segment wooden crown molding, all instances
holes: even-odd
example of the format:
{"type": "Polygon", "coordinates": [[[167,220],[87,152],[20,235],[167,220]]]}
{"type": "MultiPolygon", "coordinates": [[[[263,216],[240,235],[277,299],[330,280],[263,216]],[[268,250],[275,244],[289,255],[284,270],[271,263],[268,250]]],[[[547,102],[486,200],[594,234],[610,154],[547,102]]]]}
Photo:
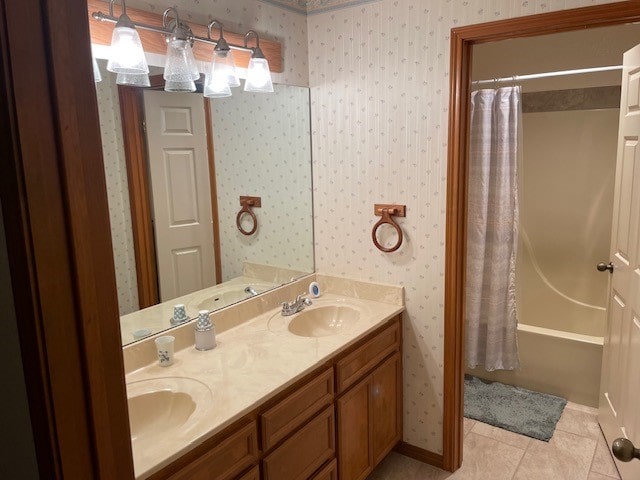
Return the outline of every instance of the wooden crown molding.
{"type": "MultiPolygon", "coordinates": [[[[98,21],[91,16],[93,12],[101,11],[108,14],[108,3],[100,0],[87,0],[87,6],[92,43],[100,45],[110,45],[114,23],[98,21]]],[[[270,71],[277,73],[283,72],[282,49],[281,43],[260,38],[260,47],[269,63],[270,71]]],[[[165,55],[167,49],[164,37],[158,33],[138,29],[145,52],[165,55]]],[[[154,26],[162,27],[162,15],[133,8],[127,8],[127,14],[132,20],[154,26]]],[[[214,46],[201,42],[195,42],[193,48],[195,58],[200,61],[211,62],[214,46]]],[[[237,66],[243,68],[248,66],[250,55],[248,51],[234,50],[234,59],[237,66]]],[[[229,44],[244,45],[244,35],[235,33],[225,30],[224,35],[229,44]]],[[[196,36],[207,37],[207,26],[189,22],[185,22],[190,26],[196,36]]],[[[120,6],[116,4],[115,15],[120,15],[120,6]]],[[[254,45],[254,41],[252,38],[250,45],[254,45]]],[[[166,6],[172,6],[168,2],[166,6]]]]}

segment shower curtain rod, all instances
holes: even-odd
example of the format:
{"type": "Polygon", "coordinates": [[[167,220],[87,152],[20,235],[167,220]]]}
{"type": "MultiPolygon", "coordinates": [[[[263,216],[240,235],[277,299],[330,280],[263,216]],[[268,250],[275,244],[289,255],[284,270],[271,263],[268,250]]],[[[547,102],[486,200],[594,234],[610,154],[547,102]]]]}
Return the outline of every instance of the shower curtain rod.
{"type": "Polygon", "coordinates": [[[522,81],[542,78],[591,73],[609,71],[620,70],[624,67],[620,65],[618,66],[609,66],[578,69],[559,71],[522,75],[516,75],[509,77],[498,78],[492,79],[473,81],[471,85],[488,85],[498,83],[522,81]]]}

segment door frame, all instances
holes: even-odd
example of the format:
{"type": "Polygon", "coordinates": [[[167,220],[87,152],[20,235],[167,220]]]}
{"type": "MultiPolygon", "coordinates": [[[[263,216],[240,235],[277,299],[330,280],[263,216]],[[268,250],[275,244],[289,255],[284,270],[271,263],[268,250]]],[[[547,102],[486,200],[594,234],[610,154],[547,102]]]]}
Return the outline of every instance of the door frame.
{"type": "MultiPolygon", "coordinates": [[[[144,107],[144,88],[118,85],[118,90],[130,204],[139,304],[140,309],[160,303],[159,286],[151,200],[152,196],[150,187],[144,107]]],[[[222,283],[222,273],[217,192],[213,135],[213,125],[210,98],[204,98],[205,126],[207,137],[207,147],[212,215],[213,243],[216,284],[222,283]]],[[[150,76],[151,90],[160,90],[164,88],[164,79],[161,75],[150,76]]]]}
{"type": "Polygon", "coordinates": [[[31,422],[40,478],[134,478],[133,464],[121,346],[117,296],[95,86],[92,73],[86,0],[26,0],[0,2],[0,138],[5,149],[0,164],[0,189],[13,294],[31,422]]]}
{"type": "Polygon", "coordinates": [[[443,450],[443,468],[453,472],[462,465],[463,433],[464,355],[465,329],[464,325],[465,289],[466,218],[468,167],[469,103],[471,88],[472,45],[501,40],[564,32],[588,28],[610,26],[640,21],[640,1],[634,0],[596,6],[565,10],[455,28],[451,30],[451,50],[448,149],[445,260],[444,347],[443,450]]]}

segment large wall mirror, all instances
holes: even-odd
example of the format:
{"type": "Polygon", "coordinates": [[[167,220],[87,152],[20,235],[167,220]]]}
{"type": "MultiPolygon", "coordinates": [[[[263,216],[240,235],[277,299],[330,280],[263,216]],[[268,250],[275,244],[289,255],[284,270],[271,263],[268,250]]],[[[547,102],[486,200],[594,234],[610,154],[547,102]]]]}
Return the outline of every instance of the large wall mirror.
{"type": "Polygon", "coordinates": [[[200,310],[213,311],[254,296],[314,271],[310,135],[309,88],[275,84],[273,94],[251,93],[235,87],[232,97],[205,100],[201,93],[168,93],[159,88],[162,70],[156,67],[153,71],[157,76],[151,87],[141,90],[140,128],[144,133],[141,148],[144,152],[143,181],[149,186],[146,195],[137,190],[139,181],[132,181],[129,154],[131,137],[126,130],[131,121],[129,107],[123,108],[123,87],[117,85],[115,75],[106,70],[106,61],[98,60],[102,81],[96,84],[106,173],[123,345],[171,327],[174,304],[184,304],[188,318],[195,318],[200,310]],[[143,230],[151,231],[149,248],[142,248],[137,239],[143,230]],[[151,218],[138,217],[135,212],[146,201],[151,218]],[[140,272],[146,262],[156,268],[154,273],[140,272]],[[250,206],[245,197],[260,198],[250,206]],[[243,208],[251,211],[239,215],[243,208]]]}

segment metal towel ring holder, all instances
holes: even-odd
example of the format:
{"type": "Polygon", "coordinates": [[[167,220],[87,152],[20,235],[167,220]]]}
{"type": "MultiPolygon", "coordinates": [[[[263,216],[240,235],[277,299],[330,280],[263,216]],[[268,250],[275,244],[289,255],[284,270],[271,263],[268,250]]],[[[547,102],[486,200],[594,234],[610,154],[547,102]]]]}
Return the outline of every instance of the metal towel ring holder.
{"type": "Polygon", "coordinates": [[[236,225],[238,229],[242,234],[246,236],[250,236],[254,234],[257,230],[258,226],[258,221],[256,216],[252,209],[261,207],[261,197],[240,196],[240,201],[241,209],[238,213],[236,217],[236,225]],[[248,231],[242,228],[241,219],[244,214],[248,214],[252,220],[252,228],[248,231]]]}
{"type": "Polygon", "coordinates": [[[403,233],[401,227],[393,220],[392,216],[405,217],[406,211],[406,205],[398,205],[376,204],[374,207],[374,214],[377,216],[381,216],[381,218],[374,226],[372,232],[372,239],[375,246],[383,252],[390,253],[399,249],[403,241],[403,233]],[[396,244],[388,248],[381,245],[377,239],[377,229],[384,224],[387,224],[393,227],[396,231],[398,238],[396,244]]]}

